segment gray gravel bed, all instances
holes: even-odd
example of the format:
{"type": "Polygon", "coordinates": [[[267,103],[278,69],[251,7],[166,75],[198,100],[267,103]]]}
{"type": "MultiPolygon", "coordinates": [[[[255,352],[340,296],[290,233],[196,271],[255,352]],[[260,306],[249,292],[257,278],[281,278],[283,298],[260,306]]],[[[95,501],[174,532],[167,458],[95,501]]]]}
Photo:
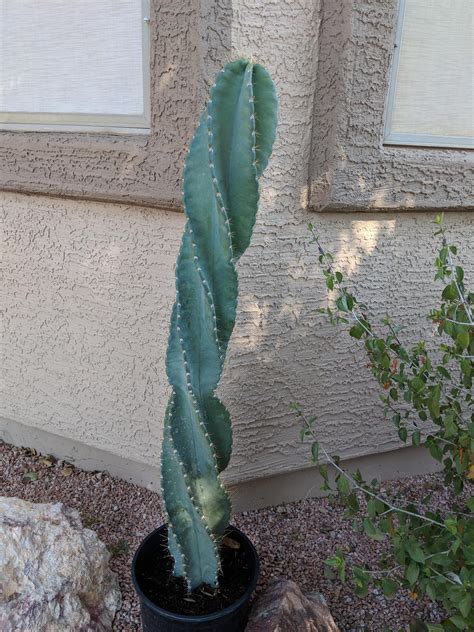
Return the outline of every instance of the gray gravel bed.
{"type": "MultiPolygon", "coordinates": [[[[441,613],[437,606],[424,600],[413,600],[407,592],[389,601],[375,589],[364,600],[354,596],[349,587],[324,577],[324,560],[335,553],[338,547],[344,548],[354,562],[376,560],[380,545],[353,531],[349,520],[343,518],[343,510],[334,498],[316,498],[290,503],[283,507],[272,507],[235,514],[231,520],[249,536],[257,548],[261,561],[260,591],[274,575],[296,580],[304,590],[322,592],[342,632],[375,632],[404,630],[413,615],[431,622],[439,622],[441,613]]],[[[160,497],[155,493],[102,473],[85,472],[60,461],[55,462],[24,448],[16,448],[0,442],[0,495],[15,496],[35,502],[62,502],[78,510],[86,526],[96,531],[112,552],[111,567],[118,573],[123,597],[123,606],[116,619],[114,630],[118,632],[140,631],[138,606],[130,580],[130,564],[133,553],[144,536],[164,521],[160,497]]],[[[439,475],[427,475],[396,482],[396,489],[410,495],[415,502],[429,491],[434,492],[438,507],[449,507],[449,498],[439,475]]]]}

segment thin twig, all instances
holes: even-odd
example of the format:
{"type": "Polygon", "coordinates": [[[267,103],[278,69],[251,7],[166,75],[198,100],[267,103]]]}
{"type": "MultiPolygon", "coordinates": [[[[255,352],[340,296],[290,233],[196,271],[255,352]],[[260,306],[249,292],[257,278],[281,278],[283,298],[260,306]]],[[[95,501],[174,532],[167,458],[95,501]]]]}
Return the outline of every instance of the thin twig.
{"type": "Polygon", "coordinates": [[[325,449],[323,445],[321,445],[324,454],[330,463],[344,476],[348,479],[355,488],[387,505],[392,511],[414,517],[435,525],[440,527],[446,529],[445,525],[437,521],[420,514],[395,506],[389,501],[383,497],[359,485],[351,475],[349,474],[335,462],[325,449]]]}
{"type": "Polygon", "coordinates": [[[439,572],[434,568],[431,566],[427,567],[439,576],[444,578],[445,579],[449,582],[455,585],[459,585],[458,583],[452,580],[448,577],[439,572]]]}
{"type": "Polygon", "coordinates": [[[468,322],[464,322],[452,319],[445,316],[436,316],[431,319],[434,322],[445,321],[450,322],[456,324],[463,325],[468,327],[473,326],[472,324],[468,322]]]}
{"type": "MultiPolygon", "coordinates": [[[[337,464],[324,447],[319,441],[317,441],[329,463],[338,471],[351,483],[353,487],[370,496],[378,500],[389,507],[392,511],[420,519],[445,529],[447,528],[444,524],[420,514],[415,513],[405,509],[393,505],[390,501],[358,484],[353,477],[337,464]]],[[[307,429],[315,441],[317,438],[311,426],[302,411],[300,410],[300,415],[307,429]]]]}
{"type": "Polygon", "coordinates": [[[392,575],[397,571],[403,567],[401,565],[397,565],[389,569],[383,569],[378,570],[378,569],[373,570],[365,569],[364,567],[363,571],[364,573],[372,575],[392,575]]]}

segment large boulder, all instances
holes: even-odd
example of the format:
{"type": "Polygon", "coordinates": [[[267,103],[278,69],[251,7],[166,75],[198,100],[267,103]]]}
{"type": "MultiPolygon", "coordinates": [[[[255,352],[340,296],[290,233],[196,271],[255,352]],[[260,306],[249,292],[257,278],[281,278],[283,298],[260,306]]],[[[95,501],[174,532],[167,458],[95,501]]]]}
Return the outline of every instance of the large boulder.
{"type": "Polygon", "coordinates": [[[121,598],[117,576],[109,568],[109,553],[94,531],[83,528],[78,512],[60,503],[52,504],[35,504],[15,498],[0,497],[0,631],[5,632],[19,632],[25,630],[37,632],[103,632],[111,630],[114,617],[121,604],[121,598]]]}
{"type": "Polygon", "coordinates": [[[280,578],[274,580],[257,598],[251,610],[249,621],[246,628],[246,632],[339,632],[325,601],[323,596],[319,593],[304,594],[295,582],[280,578]]]}

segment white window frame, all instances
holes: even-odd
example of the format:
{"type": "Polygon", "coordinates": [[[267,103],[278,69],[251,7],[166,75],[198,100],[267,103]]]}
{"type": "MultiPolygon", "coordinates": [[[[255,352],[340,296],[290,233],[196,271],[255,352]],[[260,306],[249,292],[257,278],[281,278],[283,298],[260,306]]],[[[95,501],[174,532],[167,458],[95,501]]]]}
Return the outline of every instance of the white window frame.
{"type": "Polygon", "coordinates": [[[142,8],[142,56],[143,78],[143,98],[144,110],[141,115],[91,114],[80,113],[14,112],[0,111],[0,130],[35,132],[67,132],[137,134],[148,134],[150,129],[150,27],[150,0],[141,0],[142,8]]]}
{"type": "Polygon", "coordinates": [[[399,0],[399,13],[397,22],[395,42],[391,69],[389,79],[389,88],[387,97],[383,144],[386,145],[396,145],[436,147],[441,147],[457,149],[474,149],[474,138],[470,138],[462,136],[443,136],[423,134],[392,132],[391,130],[394,107],[395,95],[398,77],[404,22],[406,10],[406,0],[399,0]]]}

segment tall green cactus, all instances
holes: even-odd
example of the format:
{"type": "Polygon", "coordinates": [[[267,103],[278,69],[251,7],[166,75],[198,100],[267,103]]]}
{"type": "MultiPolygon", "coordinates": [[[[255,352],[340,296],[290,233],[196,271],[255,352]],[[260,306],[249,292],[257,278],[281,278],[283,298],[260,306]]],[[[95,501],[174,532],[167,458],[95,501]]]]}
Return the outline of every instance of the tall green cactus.
{"type": "Polygon", "coordinates": [[[264,67],[240,59],[229,64],[219,73],[191,144],[185,165],[183,198],[187,220],[176,267],[176,301],[173,307],[166,364],[168,377],[172,390],[165,417],[162,456],[162,491],[168,518],[168,543],[174,562],[174,574],[184,578],[190,591],[203,584],[217,586],[219,567],[219,544],[230,517],[231,506],[229,498],[218,476],[229,462],[232,444],[232,430],[228,411],[214,394],[220,379],[229,339],[235,323],[238,289],[238,282],[235,264],[249,244],[255,220],[259,197],[258,179],[267,164],[275,137],[277,104],[273,82],[264,67]]]}

